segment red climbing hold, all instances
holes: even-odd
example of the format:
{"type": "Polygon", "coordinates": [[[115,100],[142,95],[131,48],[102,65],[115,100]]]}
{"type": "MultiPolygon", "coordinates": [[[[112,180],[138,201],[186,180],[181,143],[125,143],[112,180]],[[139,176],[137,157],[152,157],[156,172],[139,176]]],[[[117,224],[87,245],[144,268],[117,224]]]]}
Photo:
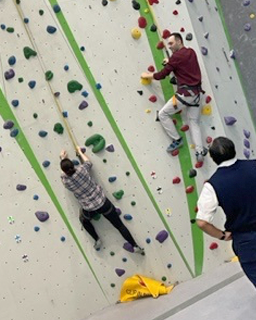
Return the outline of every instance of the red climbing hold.
{"type": "Polygon", "coordinates": [[[195,164],[195,168],[201,168],[203,166],[203,162],[202,161],[200,162],[200,161],[195,164]]]}
{"type": "Polygon", "coordinates": [[[156,4],[160,3],[159,2],[158,0],[148,0],[149,4],[152,5],[155,3],[156,4]]]}
{"type": "Polygon", "coordinates": [[[149,73],[150,72],[154,72],[155,71],[155,67],[152,65],[151,64],[148,68],[149,73]]]}
{"type": "Polygon", "coordinates": [[[206,139],[206,141],[209,145],[211,143],[213,139],[211,138],[213,137],[208,136],[206,139]]]}
{"type": "Polygon", "coordinates": [[[181,181],[182,180],[178,177],[173,178],[173,182],[172,180],[173,184],[179,184],[181,181]]]}
{"type": "Polygon", "coordinates": [[[218,248],[218,244],[216,242],[212,242],[210,246],[209,247],[210,250],[214,250],[218,248]]]}
{"type": "Polygon", "coordinates": [[[173,13],[173,15],[178,15],[178,11],[176,10],[174,10],[173,13]]]}
{"type": "Polygon", "coordinates": [[[174,125],[177,125],[177,120],[173,118],[172,120],[173,120],[174,125]]]}
{"type": "Polygon", "coordinates": [[[198,207],[196,206],[194,210],[195,213],[199,212],[198,211],[198,207]]]}
{"type": "Polygon", "coordinates": [[[206,104],[211,103],[209,102],[213,99],[209,96],[207,96],[205,100],[206,104]]]}
{"type": "Polygon", "coordinates": [[[185,32],[185,28],[183,26],[181,29],[180,27],[180,32],[185,32]]]}
{"type": "Polygon", "coordinates": [[[189,130],[189,126],[188,125],[184,125],[179,129],[184,132],[185,132],[189,130]]]}
{"type": "Polygon", "coordinates": [[[166,39],[170,37],[171,36],[171,32],[167,29],[165,29],[164,31],[163,29],[162,38],[165,39],[166,39]]]}
{"type": "Polygon", "coordinates": [[[146,18],[145,18],[141,16],[140,18],[139,16],[138,23],[139,27],[141,28],[145,28],[147,26],[147,22],[146,18]]]}
{"type": "Polygon", "coordinates": [[[155,95],[151,95],[153,96],[150,96],[149,101],[153,102],[153,103],[157,101],[157,97],[155,95]]]}
{"type": "Polygon", "coordinates": [[[194,190],[194,186],[189,186],[186,188],[186,193],[189,194],[187,193],[192,193],[194,190]]]}
{"type": "Polygon", "coordinates": [[[172,156],[177,156],[179,154],[179,150],[177,149],[171,152],[172,156]]]}
{"type": "Polygon", "coordinates": [[[159,41],[161,42],[158,42],[157,47],[157,49],[161,50],[161,48],[162,50],[165,46],[163,41],[159,41]]]}

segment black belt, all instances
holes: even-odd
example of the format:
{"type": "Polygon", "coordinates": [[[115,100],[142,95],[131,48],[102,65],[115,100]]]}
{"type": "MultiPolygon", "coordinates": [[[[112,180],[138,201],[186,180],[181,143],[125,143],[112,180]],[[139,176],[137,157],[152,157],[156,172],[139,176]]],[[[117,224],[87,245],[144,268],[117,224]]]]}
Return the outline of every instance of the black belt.
{"type": "Polygon", "coordinates": [[[176,99],[182,103],[184,105],[190,107],[199,107],[200,103],[199,105],[200,101],[200,93],[196,95],[193,103],[189,103],[181,98],[178,94],[175,94],[176,99]]]}

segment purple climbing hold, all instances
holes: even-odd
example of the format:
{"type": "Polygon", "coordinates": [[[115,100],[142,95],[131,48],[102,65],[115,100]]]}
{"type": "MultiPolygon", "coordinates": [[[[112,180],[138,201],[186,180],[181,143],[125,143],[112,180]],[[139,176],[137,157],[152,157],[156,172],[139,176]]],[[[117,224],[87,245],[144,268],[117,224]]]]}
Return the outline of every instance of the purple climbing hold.
{"type": "Polygon", "coordinates": [[[35,212],[35,214],[36,216],[40,222],[44,222],[49,219],[49,215],[48,212],[40,211],[39,211],[35,212]]]}
{"type": "Polygon", "coordinates": [[[14,124],[14,122],[10,120],[8,120],[4,123],[3,128],[5,129],[9,129],[13,128],[14,124]]]}
{"type": "Polygon", "coordinates": [[[244,149],[243,153],[247,160],[248,159],[250,158],[250,150],[248,149],[244,149]]]}
{"type": "Polygon", "coordinates": [[[55,97],[59,97],[60,96],[60,92],[55,92],[54,95],[55,97]]]}
{"type": "Polygon", "coordinates": [[[245,139],[244,140],[244,146],[249,149],[250,149],[250,144],[249,140],[245,139]]]}
{"type": "Polygon", "coordinates": [[[230,58],[235,59],[236,59],[235,53],[236,52],[232,49],[229,54],[230,58]]]}
{"type": "Polygon", "coordinates": [[[243,2],[243,6],[249,6],[250,4],[250,0],[244,0],[243,2]]]}
{"type": "Polygon", "coordinates": [[[162,243],[167,239],[169,234],[168,233],[166,230],[161,230],[163,231],[160,231],[157,235],[155,239],[159,241],[161,243],[162,243]]]}
{"type": "Polygon", "coordinates": [[[109,145],[104,149],[109,152],[114,152],[115,151],[114,146],[115,145],[111,144],[109,145]]]}
{"type": "Polygon", "coordinates": [[[120,216],[122,213],[121,209],[119,208],[115,208],[116,213],[120,216]]]}
{"type": "Polygon", "coordinates": [[[228,126],[232,126],[233,124],[237,122],[237,119],[231,116],[226,116],[228,117],[224,117],[225,124],[228,126]]]}
{"type": "Polygon", "coordinates": [[[134,252],[134,248],[133,247],[130,243],[126,242],[125,244],[124,242],[123,248],[127,251],[133,253],[134,252]]]}
{"type": "Polygon", "coordinates": [[[8,80],[12,79],[15,75],[15,73],[13,69],[10,69],[4,73],[5,79],[8,80]]]}
{"type": "Polygon", "coordinates": [[[116,268],[115,270],[116,274],[120,277],[124,274],[125,274],[125,270],[123,269],[116,268]]]}
{"type": "Polygon", "coordinates": [[[187,0],[191,3],[194,1],[192,0],[187,0]]]}
{"type": "Polygon", "coordinates": [[[79,108],[79,110],[83,110],[84,109],[87,107],[88,107],[88,103],[84,100],[80,103],[79,108]]]}
{"type": "Polygon", "coordinates": [[[17,184],[16,189],[16,190],[21,191],[27,190],[26,189],[27,187],[26,186],[21,184],[17,184]]]}
{"type": "Polygon", "coordinates": [[[208,49],[206,47],[202,46],[201,48],[201,52],[203,55],[207,55],[208,53],[208,49]]]}
{"type": "Polygon", "coordinates": [[[251,24],[250,23],[246,23],[244,26],[244,30],[246,31],[250,31],[251,29],[251,24]]]}
{"type": "Polygon", "coordinates": [[[243,129],[244,136],[248,139],[250,138],[250,131],[249,131],[245,129],[243,129]]]}

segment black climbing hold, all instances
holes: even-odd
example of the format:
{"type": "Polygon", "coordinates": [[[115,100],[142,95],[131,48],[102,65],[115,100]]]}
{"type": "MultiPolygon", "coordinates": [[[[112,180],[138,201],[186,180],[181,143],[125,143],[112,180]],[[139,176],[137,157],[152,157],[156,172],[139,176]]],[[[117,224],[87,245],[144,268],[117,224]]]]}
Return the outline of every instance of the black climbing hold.
{"type": "Polygon", "coordinates": [[[192,219],[190,220],[191,224],[195,224],[196,220],[197,219],[192,219]]]}
{"type": "Polygon", "coordinates": [[[194,38],[193,37],[192,33],[188,33],[186,36],[186,40],[189,41],[190,41],[194,38]]]}
{"type": "Polygon", "coordinates": [[[210,128],[213,130],[215,130],[215,127],[213,126],[210,128]]]}
{"type": "Polygon", "coordinates": [[[142,96],[143,95],[143,91],[141,90],[137,90],[137,93],[142,96]]]}
{"type": "Polygon", "coordinates": [[[133,8],[136,10],[140,10],[140,5],[137,1],[133,0],[132,3],[133,8]]]}
{"type": "Polygon", "coordinates": [[[182,1],[178,0],[174,3],[177,5],[181,4],[181,2],[182,1]]]}
{"type": "Polygon", "coordinates": [[[190,169],[189,172],[189,177],[192,178],[196,176],[197,175],[197,171],[194,169],[190,169]]]}
{"type": "Polygon", "coordinates": [[[176,85],[177,85],[177,80],[175,76],[173,76],[172,78],[171,76],[170,82],[171,84],[176,85]]]}
{"type": "Polygon", "coordinates": [[[159,111],[156,111],[156,117],[155,121],[159,122],[160,121],[159,118],[159,111]]]}
{"type": "Polygon", "coordinates": [[[157,31],[157,26],[154,24],[152,24],[151,28],[150,26],[150,31],[155,32],[157,31]]]}
{"type": "Polygon", "coordinates": [[[102,0],[102,5],[105,6],[109,3],[108,2],[107,0],[102,0]]]}

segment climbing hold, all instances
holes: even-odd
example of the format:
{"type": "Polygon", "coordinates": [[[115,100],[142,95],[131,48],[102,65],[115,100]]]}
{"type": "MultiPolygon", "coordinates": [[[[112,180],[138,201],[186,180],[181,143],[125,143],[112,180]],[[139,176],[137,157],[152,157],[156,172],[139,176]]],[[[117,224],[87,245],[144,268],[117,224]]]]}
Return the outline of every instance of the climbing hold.
{"type": "Polygon", "coordinates": [[[192,193],[194,190],[194,186],[188,186],[185,191],[186,191],[187,194],[192,193]]]}
{"type": "Polygon", "coordinates": [[[48,82],[49,81],[53,78],[53,72],[49,70],[49,72],[48,70],[45,74],[45,78],[48,82]]]}
{"type": "Polygon", "coordinates": [[[44,14],[44,11],[43,10],[39,10],[39,15],[43,16],[42,15],[44,14]]]}
{"type": "Polygon", "coordinates": [[[79,110],[83,110],[88,107],[88,105],[87,101],[83,100],[80,104],[78,108],[79,110]]]}
{"type": "Polygon", "coordinates": [[[124,249],[129,252],[133,253],[134,252],[134,248],[133,247],[130,243],[126,242],[125,242],[123,246],[124,249]]]}
{"type": "Polygon", "coordinates": [[[54,95],[54,97],[59,97],[60,96],[60,92],[55,92],[54,95]]]}
{"type": "Polygon", "coordinates": [[[132,7],[136,10],[140,10],[140,5],[137,1],[133,0],[132,3],[132,7]]]}
{"type": "Polygon", "coordinates": [[[28,86],[32,89],[36,86],[36,81],[32,80],[28,82],[28,86]]]}
{"type": "Polygon", "coordinates": [[[125,274],[125,270],[123,269],[116,268],[115,270],[116,274],[120,277],[124,274],[125,274]]]}
{"type": "Polygon", "coordinates": [[[248,149],[244,149],[243,153],[246,158],[249,159],[250,157],[250,150],[248,149]]]}
{"type": "Polygon", "coordinates": [[[151,33],[152,32],[156,32],[157,30],[157,26],[154,24],[153,23],[151,27],[150,28],[151,33]]]}
{"type": "Polygon", "coordinates": [[[162,187],[158,186],[160,187],[157,187],[156,192],[157,190],[158,194],[162,194],[163,192],[162,187]]]}
{"type": "Polygon", "coordinates": [[[101,84],[100,83],[96,83],[96,89],[99,90],[102,88],[101,84]]]}
{"type": "Polygon", "coordinates": [[[67,65],[65,65],[64,68],[65,71],[68,71],[69,70],[69,66],[67,65]]]}
{"type": "Polygon", "coordinates": [[[61,236],[60,240],[63,242],[65,242],[66,238],[63,236],[61,236]]]}
{"type": "Polygon", "coordinates": [[[147,26],[147,22],[146,18],[141,16],[140,18],[139,16],[138,23],[139,27],[141,28],[145,28],[147,26]]]}
{"type": "Polygon", "coordinates": [[[8,80],[12,79],[15,75],[15,73],[13,69],[10,69],[4,73],[4,76],[6,80],[8,80]]]}
{"type": "Polygon", "coordinates": [[[14,28],[10,27],[9,26],[6,30],[7,32],[12,33],[14,32],[14,28]]]}
{"type": "Polygon", "coordinates": [[[212,109],[210,105],[205,105],[202,109],[201,114],[206,115],[211,115],[212,113],[212,109]]]}
{"type": "Polygon", "coordinates": [[[233,59],[235,59],[236,58],[235,53],[236,52],[232,49],[229,54],[229,57],[233,59]]]}
{"type": "Polygon", "coordinates": [[[94,126],[93,125],[93,122],[91,121],[90,121],[86,124],[90,127],[94,126]]]}
{"type": "Polygon", "coordinates": [[[163,281],[166,281],[167,279],[168,278],[164,276],[160,279],[163,281]]]}
{"type": "Polygon", "coordinates": [[[26,59],[28,59],[32,56],[36,56],[37,54],[37,52],[32,49],[28,47],[24,47],[23,52],[26,59]]]}
{"type": "Polygon", "coordinates": [[[196,219],[192,219],[190,220],[191,224],[195,224],[196,223],[196,219]]]}
{"type": "Polygon", "coordinates": [[[180,32],[185,32],[185,28],[183,27],[181,27],[180,30],[180,32]]]}
{"type": "Polygon", "coordinates": [[[115,284],[113,283],[111,283],[111,287],[114,288],[115,286],[115,284]]]}
{"type": "Polygon", "coordinates": [[[178,15],[178,11],[176,10],[174,10],[173,13],[173,15],[178,15]]]}
{"type": "Polygon", "coordinates": [[[77,81],[75,80],[73,80],[69,82],[67,86],[67,88],[70,93],[74,93],[75,91],[79,91],[83,88],[82,84],[81,84],[77,81]]]}
{"type": "Polygon", "coordinates": [[[11,56],[8,60],[9,65],[11,66],[15,64],[16,63],[16,59],[15,56],[11,56]]]}
{"type": "Polygon", "coordinates": [[[19,105],[19,101],[17,100],[12,100],[11,103],[14,107],[18,107],[19,105]]]}
{"type": "Polygon", "coordinates": [[[197,171],[194,169],[190,169],[189,172],[189,177],[191,178],[195,178],[193,177],[197,176],[197,171]]]}
{"type": "Polygon", "coordinates": [[[208,53],[208,49],[206,47],[202,46],[201,49],[202,56],[203,55],[207,55],[208,53]]]}
{"type": "Polygon", "coordinates": [[[85,146],[89,147],[87,146],[93,145],[92,153],[96,153],[104,149],[105,145],[105,140],[102,136],[98,134],[94,134],[86,140],[85,145],[85,146]]]}
{"type": "Polygon", "coordinates": [[[38,195],[34,195],[33,198],[33,200],[38,200],[39,198],[39,196],[38,195]]]}
{"type": "Polygon", "coordinates": [[[218,248],[218,244],[216,242],[212,242],[209,247],[210,250],[214,250],[218,248]]]}
{"type": "Polygon", "coordinates": [[[157,178],[156,173],[155,171],[151,171],[151,173],[150,174],[153,179],[156,179],[157,178]]]}
{"type": "Polygon", "coordinates": [[[40,228],[39,226],[35,226],[34,229],[35,232],[37,232],[41,229],[40,228]]]}
{"type": "Polygon", "coordinates": [[[47,136],[48,132],[43,130],[40,130],[38,134],[39,136],[43,138],[47,136]]]}
{"type": "Polygon", "coordinates": [[[12,137],[16,137],[18,135],[19,131],[16,127],[15,129],[11,130],[10,135],[12,137]]]}
{"type": "Polygon", "coordinates": [[[250,131],[243,129],[244,136],[248,139],[250,138],[250,131]]]}
{"type": "Polygon", "coordinates": [[[2,26],[0,26],[2,30],[5,30],[6,28],[7,27],[3,24],[0,25],[2,26]]]}
{"type": "Polygon", "coordinates": [[[61,7],[57,4],[53,5],[53,10],[55,13],[59,13],[61,11],[61,7]]]}
{"type": "Polygon", "coordinates": [[[86,97],[90,94],[86,91],[83,91],[81,94],[82,96],[86,97]]]}
{"type": "Polygon", "coordinates": [[[136,40],[138,40],[141,36],[141,31],[137,28],[136,27],[132,29],[131,32],[132,37],[136,40]]]}
{"type": "Polygon", "coordinates": [[[47,26],[46,31],[50,34],[54,34],[57,30],[57,28],[53,26],[47,26]]]}
{"type": "Polygon", "coordinates": [[[135,206],[136,204],[135,200],[134,202],[133,200],[131,203],[132,206],[135,206]]]}
{"type": "Polygon", "coordinates": [[[121,209],[116,207],[115,209],[116,213],[120,216],[122,214],[121,209]]]}
{"type": "Polygon", "coordinates": [[[85,47],[83,46],[81,46],[80,49],[83,53],[85,51],[85,47]]]}
{"type": "Polygon", "coordinates": [[[226,116],[228,117],[224,117],[225,124],[228,126],[232,126],[233,124],[237,122],[237,119],[231,116],[226,116]]]}
{"type": "Polygon", "coordinates": [[[160,231],[156,236],[155,239],[161,243],[162,243],[167,239],[169,235],[167,231],[165,230],[160,231]]]}
{"type": "Polygon", "coordinates": [[[107,0],[102,0],[102,5],[105,6],[109,3],[108,2],[107,0]]]}
{"type": "Polygon", "coordinates": [[[209,145],[211,143],[213,139],[211,138],[213,137],[208,136],[206,139],[206,141],[209,145]]]}
{"type": "MultiPolygon", "coordinates": [[[[152,65],[150,65],[147,70],[150,72],[154,72],[155,71],[155,67],[152,65]]],[[[137,91],[138,93],[140,92],[138,91],[137,91]]],[[[144,93],[141,91],[143,93],[141,95],[144,93]]]]}
{"type": "Polygon", "coordinates": [[[145,113],[151,113],[151,109],[145,109],[145,113]]]}
{"type": "Polygon", "coordinates": [[[250,144],[249,140],[245,139],[244,140],[244,146],[249,149],[250,148],[250,144]]]}
{"type": "Polygon", "coordinates": [[[50,161],[46,160],[44,161],[43,161],[42,165],[45,169],[46,168],[50,166],[50,161]]]}
{"type": "Polygon", "coordinates": [[[151,239],[149,238],[147,238],[146,241],[147,244],[150,244],[151,243],[151,239]]]}
{"type": "Polygon", "coordinates": [[[244,0],[243,2],[243,6],[249,6],[251,2],[250,0],[244,0]]]}
{"type": "Polygon", "coordinates": [[[254,19],[255,18],[255,14],[253,13],[252,13],[249,15],[250,19],[254,19]]]}
{"type": "Polygon", "coordinates": [[[157,4],[160,2],[157,0],[148,0],[148,3],[151,5],[155,4],[153,3],[157,4]]]}
{"type": "Polygon", "coordinates": [[[117,199],[118,200],[119,200],[123,197],[124,193],[124,191],[122,190],[118,190],[120,191],[117,191],[111,194],[117,199]]]}
{"type": "Polygon", "coordinates": [[[128,170],[126,173],[126,176],[130,176],[130,172],[128,170]]]}
{"type": "Polygon", "coordinates": [[[129,221],[133,219],[133,218],[130,214],[126,214],[122,217],[126,220],[129,221]]]}
{"type": "Polygon", "coordinates": [[[207,39],[209,38],[209,32],[207,32],[204,34],[204,38],[207,39]]]}
{"type": "Polygon", "coordinates": [[[198,17],[198,19],[201,23],[203,20],[203,16],[199,16],[201,17],[198,17]]]}
{"type": "Polygon", "coordinates": [[[39,211],[35,212],[35,214],[36,216],[40,222],[44,222],[49,219],[49,216],[48,212],[42,211],[39,211]]]}
{"type": "Polygon", "coordinates": [[[112,176],[108,178],[108,181],[111,183],[115,181],[116,181],[117,177],[113,176],[112,176]]]}
{"type": "Polygon", "coordinates": [[[18,77],[18,82],[21,83],[25,80],[21,77],[19,79],[18,77]]]}
{"type": "Polygon", "coordinates": [[[183,126],[179,129],[184,132],[185,132],[189,130],[189,126],[187,125],[181,125],[183,126]]]}
{"type": "Polygon", "coordinates": [[[244,26],[244,30],[246,31],[250,31],[251,29],[251,24],[250,23],[246,23],[244,26]]]}
{"type": "Polygon", "coordinates": [[[157,97],[155,95],[151,95],[153,96],[150,96],[149,101],[152,101],[150,102],[155,103],[157,101],[157,97]]]}
{"type": "Polygon", "coordinates": [[[177,149],[171,152],[172,157],[173,156],[177,156],[179,154],[179,150],[177,149]]]}
{"type": "Polygon", "coordinates": [[[193,37],[192,33],[188,33],[186,36],[186,40],[189,41],[190,41],[194,38],[193,37]]]}
{"type": "Polygon", "coordinates": [[[29,23],[29,19],[28,18],[24,18],[24,20],[23,20],[25,24],[29,23]]]}
{"type": "Polygon", "coordinates": [[[181,0],[178,0],[174,3],[177,5],[181,4],[181,0]]]}
{"type": "Polygon", "coordinates": [[[107,163],[107,160],[105,159],[103,159],[103,163],[107,163]]]}
{"type": "Polygon", "coordinates": [[[122,258],[123,263],[124,262],[127,262],[127,258],[123,257],[125,258],[122,258]]]}
{"type": "Polygon", "coordinates": [[[211,102],[212,98],[208,95],[205,99],[206,104],[207,104],[211,102]]]}
{"type": "Polygon", "coordinates": [[[141,84],[144,85],[150,85],[152,81],[152,79],[141,78],[140,81],[141,84]]]}
{"type": "Polygon", "coordinates": [[[162,38],[165,39],[169,38],[171,36],[171,32],[167,29],[164,29],[162,33],[162,38]]]}
{"type": "Polygon", "coordinates": [[[170,262],[167,266],[168,269],[172,268],[172,264],[170,262]]]}
{"type": "Polygon", "coordinates": [[[4,122],[3,127],[5,129],[12,129],[14,125],[14,122],[10,120],[8,120],[4,122]]]}
{"type": "Polygon", "coordinates": [[[161,42],[158,42],[157,47],[158,50],[162,50],[165,46],[163,41],[159,41],[161,42]]]}
{"type": "Polygon", "coordinates": [[[27,189],[26,185],[18,184],[16,186],[16,190],[19,191],[23,191],[27,189]]]}
{"type": "Polygon", "coordinates": [[[61,123],[56,123],[54,126],[53,131],[59,134],[63,134],[64,130],[64,129],[61,123]]]}
{"type": "Polygon", "coordinates": [[[38,118],[38,114],[36,113],[33,114],[34,119],[37,119],[38,118]]]}
{"type": "Polygon", "coordinates": [[[198,161],[195,165],[196,168],[201,168],[203,166],[204,162],[200,161],[198,161]]]}
{"type": "Polygon", "coordinates": [[[109,145],[104,149],[109,152],[114,152],[115,151],[114,146],[115,145],[111,144],[109,145]]]}

